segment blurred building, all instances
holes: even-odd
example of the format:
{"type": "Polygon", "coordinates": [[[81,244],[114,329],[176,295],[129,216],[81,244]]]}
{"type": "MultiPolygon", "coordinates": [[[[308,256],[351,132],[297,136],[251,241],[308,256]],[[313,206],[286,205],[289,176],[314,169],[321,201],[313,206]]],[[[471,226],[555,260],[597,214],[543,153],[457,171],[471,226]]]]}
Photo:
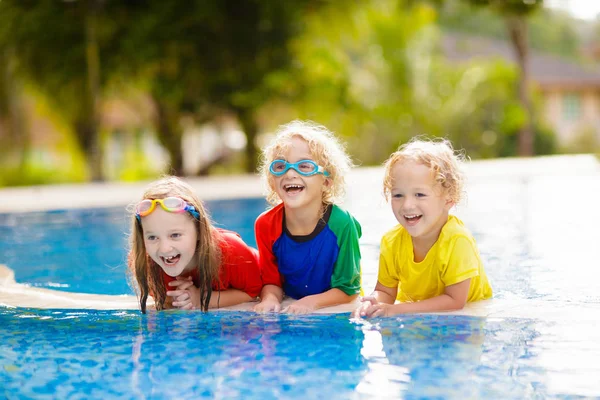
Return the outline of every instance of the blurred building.
{"type": "MultiPolygon", "coordinates": [[[[531,82],[539,89],[543,97],[543,110],[544,118],[556,133],[559,143],[566,146],[575,141],[583,135],[592,135],[600,142],[600,67],[599,63],[579,64],[572,60],[553,55],[544,54],[531,50],[529,54],[529,60],[528,69],[531,82]]],[[[500,58],[515,63],[515,56],[514,51],[510,43],[489,39],[448,35],[443,38],[443,51],[448,60],[459,63],[477,58],[500,58]]]]}

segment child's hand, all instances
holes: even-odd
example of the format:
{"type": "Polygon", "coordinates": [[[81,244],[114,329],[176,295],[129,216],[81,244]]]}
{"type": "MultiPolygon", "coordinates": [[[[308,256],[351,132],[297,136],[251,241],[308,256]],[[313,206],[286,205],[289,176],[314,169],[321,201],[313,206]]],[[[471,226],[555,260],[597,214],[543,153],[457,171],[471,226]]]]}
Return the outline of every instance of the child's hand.
{"type": "Polygon", "coordinates": [[[386,317],[394,315],[398,313],[395,308],[393,304],[380,303],[375,300],[368,299],[363,306],[368,305],[368,306],[364,308],[360,308],[356,311],[360,311],[360,316],[369,318],[376,317],[386,317]]]}
{"type": "Polygon", "coordinates": [[[373,296],[365,296],[359,299],[363,303],[352,313],[352,317],[355,318],[365,317],[367,315],[366,313],[367,309],[373,305],[378,304],[379,304],[378,300],[373,296]]]}
{"type": "Polygon", "coordinates": [[[176,281],[169,282],[170,286],[175,288],[175,290],[171,290],[166,292],[167,295],[172,297],[173,299],[172,305],[177,308],[182,309],[191,310],[200,308],[200,295],[199,290],[193,283],[191,277],[183,278],[177,277],[176,281]]]}
{"type": "Polygon", "coordinates": [[[281,311],[281,303],[275,299],[266,299],[261,301],[261,302],[254,306],[253,311],[259,313],[266,313],[273,312],[277,313],[281,311]]]}
{"type": "Polygon", "coordinates": [[[316,305],[309,301],[305,298],[294,302],[287,307],[282,310],[283,313],[296,314],[307,314],[312,312],[317,309],[316,305]]]}

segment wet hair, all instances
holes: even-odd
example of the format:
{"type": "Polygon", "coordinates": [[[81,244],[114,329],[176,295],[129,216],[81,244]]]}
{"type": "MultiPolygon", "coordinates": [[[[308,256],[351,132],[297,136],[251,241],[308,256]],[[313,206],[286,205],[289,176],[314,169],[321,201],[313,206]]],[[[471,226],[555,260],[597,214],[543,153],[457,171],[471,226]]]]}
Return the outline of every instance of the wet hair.
{"type": "Polygon", "coordinates": [[[401,145],[397,151],[391,154],[384,164],[384,178],[383,187],[385,199],[389,200],[393,183],[391,175],[392,168],[397,164],[408,161],[412,161],[424,165],[430,169],[435,180],[443,189],[445,193],[454,204],[458,204],[463,198],[464,176],[461,168],[466,158],[463,152],[454,150],[450,141],[442,138],[429,139],[425,137],[419,136],[413,138],[407,143],[401,145]]]}
{"type": "MultiPolygon", "coordinates": [[[[219,280],[218,274],[221,262],[221,253],[219,243],[219,237],[202,203],[195,194],[191,186],[177,177],[168,176],[152,183],[146,190],[142,199],[161,199],[172,196],[181,198],[194,207],[198,212],[200,218],[196,219],[190,214],[186,214],[195,221],[198,240],[195,254],[200,285],[200,302],[202,311],[207,311],[212,293],[212,283],[219,280]]],[[[158,311],[168,307],[167,303],[166,289],[161,272],[161,268],[147,253],[144,241],[142,223],[138,221],[135,215],[135,206],[132,206],[130,245],[130,251],[128,257],[128,267],[130,275],[135,278],[141,311],[146,313],[146,302],[149,295],[154,298],[155,306],[158,311]]]]}
{"type": "Polygon", "coordinates": [[[290,146],[292,138],[298,137],[307,142],[312,159],[326,171],[330,174],[328,178],[331,183],[323,193],[323,203],[327,205],[341,202],[345,194],[345,176],[353,165],[351,160],[340,140],[330,131],[326,127],[311,121],[295,120],[279,127],[272,142],[263,149],[259,170],[267,189],[266,199],[273,206],[279,204],[281,200],[274,189],[274,178],[269,171],[269,167],[272,161],[283,158],[290,146]]]}

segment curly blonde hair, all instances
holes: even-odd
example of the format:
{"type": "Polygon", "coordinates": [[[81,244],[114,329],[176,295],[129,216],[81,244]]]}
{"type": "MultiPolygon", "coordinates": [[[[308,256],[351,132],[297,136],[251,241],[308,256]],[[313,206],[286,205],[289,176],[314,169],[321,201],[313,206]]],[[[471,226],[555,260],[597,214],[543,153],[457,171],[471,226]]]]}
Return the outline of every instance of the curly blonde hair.
{"type": "Polygon", "coordinates": [[[279,127],[272,142],[263,149],[259,170],[267,190],[267,201],[274,206],[282,202],[275,190],[273,177],[268,169],[272,161],[282,158],[289,148],[292,137],[299,137],[307,142],[312,159],[329,173],[328,179],[332,182],[323,193],[323,204],[333,204],[342,201],[345,194],[345,188],[346,184],[345,177],[348,171],[352,168],[353,164],[342,143],[331,131],[321,125],[311,121],[295,120],[279,127]]]}
{"type": "MultiPolygon", "coordinates": [[[[219,280],[218,275],[221,262],[221,252],[219,244],[219,236],[212,223],[202,203],[196,195],[190,185],[174,176],[167,176],[151,184],[146,190],[142,199],[162,199],[173,196],[181,198],[197,210],[200,217],[195,222],[198,239],[195,257],[200,281],[200,304],[203,311],[207,311],[212,292],[212,283],[219,280]]],[[[160,267],[147,253],[144,241],[142,224],[136,219],[135,206],[130,206],[132,214],[132,225],[130,239],[130,249],[128,257],[128,269],[130,277],[136,279],[140,306],[142,313],[146,313],[146,302],[149,295],[153,297],[156,309],[160,310],[170,307],[166,294],[167,290],[163,281],[160,267]]]]}
{"type": "Polygon", "coordinates": [[[431,139],[420,136],[411,138],[409,142],[404,144],[385,161],[384,166],[385,171],[384,174],[383,189],[386,200],[389,200],[393,183],[391,173],[392,168],[398,163],[408,161],[412,161],[423,165],[430,168],[436,182],[439,183],[452,202],[456,205],[461,201],[464,195],[463,191],[465,178],[462,169],[462,164],[467,160],[463,151],[455,151],[450,141],[446,139],[438,138],[431,139]]]}

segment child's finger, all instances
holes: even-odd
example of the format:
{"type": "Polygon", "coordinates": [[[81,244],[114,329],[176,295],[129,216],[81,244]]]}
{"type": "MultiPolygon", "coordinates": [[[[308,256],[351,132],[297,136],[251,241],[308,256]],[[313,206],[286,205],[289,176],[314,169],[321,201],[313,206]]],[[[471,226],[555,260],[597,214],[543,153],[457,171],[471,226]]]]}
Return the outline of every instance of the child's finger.
{"type": "Polygon", "coordinates": [[[182,308],[182,307],[189,302],[186,301],[173,301],[172,305],[178,308],[182,308]]]}
{"type": "Polygon", "coordinates": [[[172,291],[167,291],[166,294],[168,296],[175,298],[187,292],[184,290],[170,290],[172,291]]]}
{"type": "Polygon", "coordinates": [[[368,307],[364,310],[364,316],[369,317],[373,317],[375,312],[380,309],[380,305],[379,304],[375,304],[368,307]]]}
{"type": "Polygon", "coordinates": [[[186,280],[177,280],[169,282],[169,285],[172,287],[177,287],[181,289],[186,289],[193,285],[193,282],[186,280]]]}
{"type": "Polygon", "coordinates": [[[365,296],[361,298],[361,302],[365,303],[367,302],[371,304],[377,304],[378,302],[378,301],[375,297],[371,296],[365,296]]]}
{"type": "Polygon", "coordinates": [[[383,308],[379,308],[372,313],[372,317],[380,317],[385,315],[385,310],[383,308]]]}

